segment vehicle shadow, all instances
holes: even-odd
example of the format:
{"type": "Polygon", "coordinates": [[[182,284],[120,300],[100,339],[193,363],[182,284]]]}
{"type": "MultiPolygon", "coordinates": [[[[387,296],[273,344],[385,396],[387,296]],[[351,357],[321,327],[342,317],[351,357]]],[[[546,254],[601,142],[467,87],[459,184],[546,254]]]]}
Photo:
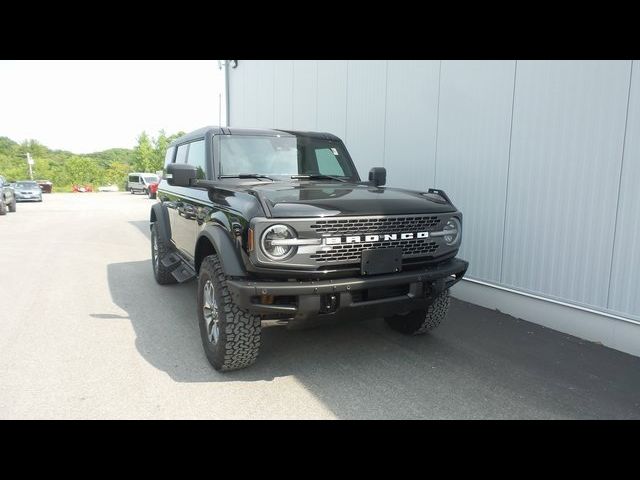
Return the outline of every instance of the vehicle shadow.
{"type": "MultiPolygon", "coordinates": [[[[113,301],[128,314],[136,335],[135,346],[146,361],[178,382],[236,382],[269,381],[285,376],[293,376],[340,418],[640,418],[640,359],[480,307],[453,299],[448,320],[430,336],[407,337],[391,331],[381,319],[335,324],[307,330],[289,330],[283,327],[263,327],[262,348],[257,363],[247,369],[222,374],[210,367],[203,352],[196,317],[196,282],[162,287],[153,280],[150,260],[108,264],[108,282],[113,301]]],[[[121,321],[122,317],[95,313],[95,321],[121,321]]],[[[139,228],[148,234],[148,222],[133,222],[139,228]]]]}

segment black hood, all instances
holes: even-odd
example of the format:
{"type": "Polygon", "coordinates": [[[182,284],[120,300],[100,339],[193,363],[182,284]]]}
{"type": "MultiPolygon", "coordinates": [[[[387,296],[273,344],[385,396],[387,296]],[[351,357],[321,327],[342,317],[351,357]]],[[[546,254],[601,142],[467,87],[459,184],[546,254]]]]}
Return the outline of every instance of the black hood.
{"type": "Polygon", "coordinates": [[[252,185],[252,189],[269,208],[271,216],[277,218],[352,215],[393,215],[442,213],[456,211],[455,207],[437,195],[426,194],[422,192],[396,188],[378,187],[356,184],[343,184],[335,182],[315,182],[283,183],[277,182],[269,184],[252,185]]]}

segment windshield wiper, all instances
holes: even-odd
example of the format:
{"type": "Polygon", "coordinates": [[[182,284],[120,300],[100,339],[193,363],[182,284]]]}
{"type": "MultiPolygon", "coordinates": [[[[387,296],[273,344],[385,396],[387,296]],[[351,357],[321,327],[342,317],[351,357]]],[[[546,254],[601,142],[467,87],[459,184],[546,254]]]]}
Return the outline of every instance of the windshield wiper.
{"type": "Polygon", "coordinates": [[[276,181],[274,179],[266,175],[258,174],[239,174],[237,175],[222,175],[218,177],[221,178],[230,178],[249,179],[253,179],[251,178],[260,179],[267,179],[272,181],[276,181]]]}
{"type": "Polygon", "coordinates": [[[311,174],[307,175],[295,175],[290,177],[293,179],[307,179],[314,180],[329,179],[339,181],[344,183],[348,182],[348,180],[344,178],[329,175],[317,174],[311,174]]]}

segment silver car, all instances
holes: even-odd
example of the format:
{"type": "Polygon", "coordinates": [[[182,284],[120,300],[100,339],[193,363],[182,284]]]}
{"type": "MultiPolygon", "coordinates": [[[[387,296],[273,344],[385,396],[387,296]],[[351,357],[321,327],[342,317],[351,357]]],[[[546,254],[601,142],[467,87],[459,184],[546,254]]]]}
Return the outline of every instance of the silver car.
{"type": "Polygon", "coordinates": [[[38,184],[34,181],[19,181],[14,184],[15,197],[18,202],[27,201],[35,201],[42,202],[42,192],[38,184]]]}

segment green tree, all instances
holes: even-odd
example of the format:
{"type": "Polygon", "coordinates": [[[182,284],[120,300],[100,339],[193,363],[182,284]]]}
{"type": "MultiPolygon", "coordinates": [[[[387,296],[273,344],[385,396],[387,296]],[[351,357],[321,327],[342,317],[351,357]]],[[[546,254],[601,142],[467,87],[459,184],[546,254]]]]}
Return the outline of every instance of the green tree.
{"type": "Polygon", "coordinates": [[[141,135],[137,138],[138,143],[134,149],[134,169],[141,172],[152,172],[154,164],[154,149],[151,140],[144,130],[141,135]]]}
{"type": "Polygon", "coordinates": [[[64,165],[64,169],[68,181],[74,184],[89,184],[100,183],[101,179],[101,172],[96,162],[89,158],[78,156],[74,156],[66,161],[64,165]]]}
{"type": "Polygon", "coordinates": [[[131,171],[131,166],[125,163],[119,162],[113,162],[104,173],[104,182],[107,184],[114,184],[123,187],[125,181],[128,173],[131,171]]]}

